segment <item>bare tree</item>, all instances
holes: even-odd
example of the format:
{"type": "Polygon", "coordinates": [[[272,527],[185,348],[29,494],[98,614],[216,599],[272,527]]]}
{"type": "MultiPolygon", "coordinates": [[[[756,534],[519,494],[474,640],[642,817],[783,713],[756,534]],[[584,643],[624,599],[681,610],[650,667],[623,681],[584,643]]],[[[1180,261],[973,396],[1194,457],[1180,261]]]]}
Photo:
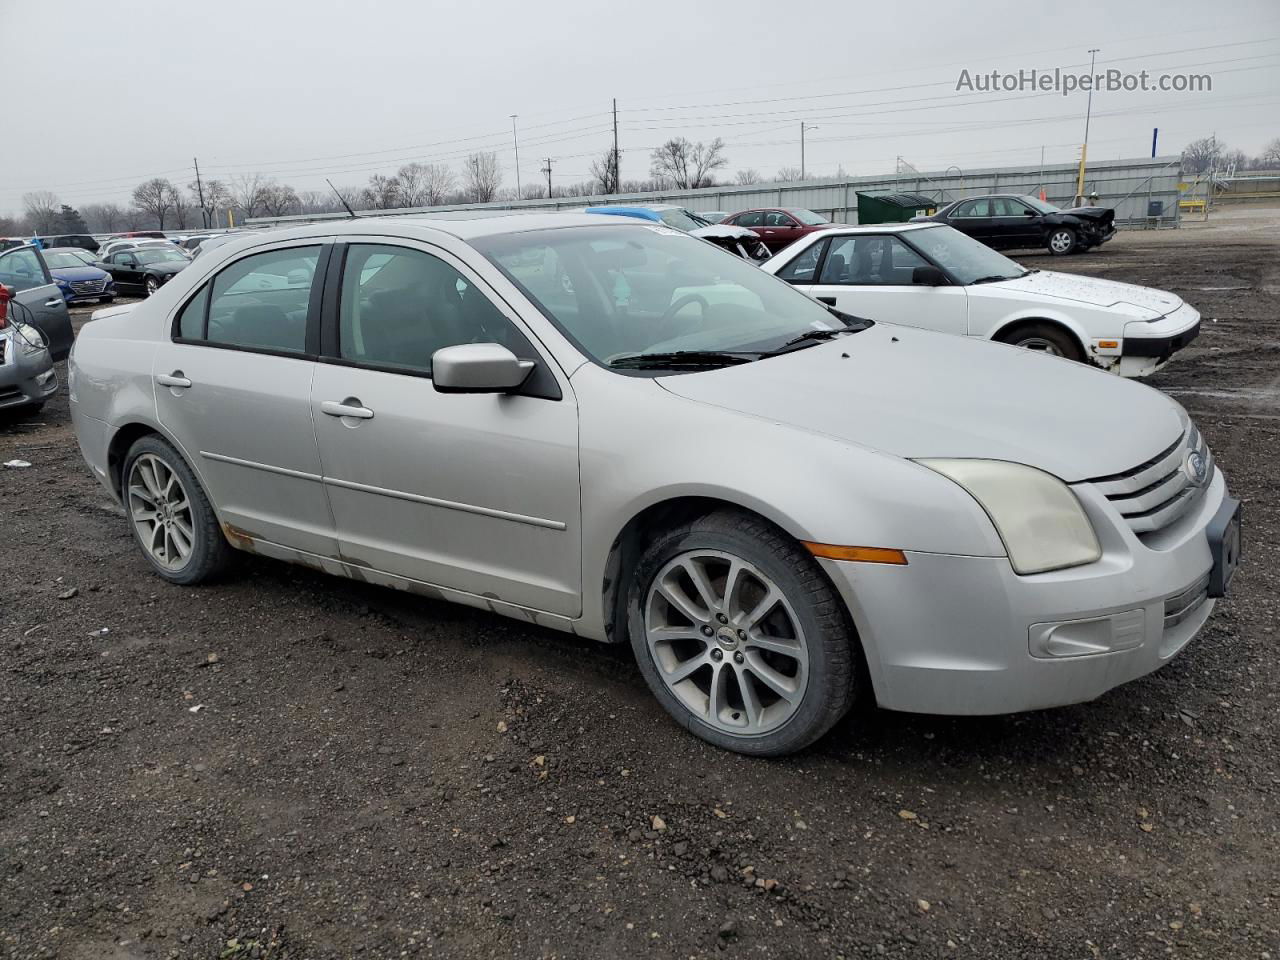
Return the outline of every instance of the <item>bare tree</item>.
{"type": "Polygon", "coordinates": [[[599,191],[604,194],[615,194],[619,192],[618,173],[618,156],[611,147],[598,159],[591,162],[590,171],[595,181],[599,186],[599,191]]]}
{"type": "Polygon", "coordinates": [[[390,177],[380,174],[371,175],[367,185],[360,193],[362,205],[375,209],[393,209],[400,206],[400,186],[396,177],[390,177]]]}
{"type": "Polygon", "coordinates": [[[181,230],[186,228],[187,215],[195,209],[188,201],[181,189],[171,184],[170,188],[171,194],[170,198],[176,227],[181,230]]]}
{"type": "Polygon", "coordinates": [[[427,204],[427,165],[417,162],[401,165],[394,178],[398,188],[397,205],[403,207],[419,207],[427,204]]]}
{"type": "Polygon", "coordinates": [[[724,143],[719,137],[707,144],[693,143],[682,137],[669,140],[651,153],[651,174],[656,177],[670,180],[677,189],[688,189],[712,185],[713,181],[711,175],[714,170],[727,166],[728,160],[723,155],[724,143]]]}
{"type": "Polygon", "coordinates": [[[119,228],[124,218],[124,212],[118,204],[114,203],[87,204],[83,209],[83,215],[91,232],[113,232],[119,228]]]}
{"type": "Polygon", "coordinates": [[[469,154],[464,165],[464,189],[471,202],[489,202],[493,200],[501,183],[501,169],[495,152],[469,154]]]}
{"type": "Polygon", "coordinates": [[[1208,172],[1216,167],[1222,155],[1223,145],[1214,137],[1209,137],[1196,140],[1188,144],[1184,149],[1182,155],[1182,167],[1185,172],[1196,174],[1208,172]]]}
{"type": "Polygon", "coordinates": [[[1266,144],[1261,152],[1255,161],[1256,164],[1259,169],[1269,169],[1280,168],[1280,138],[1275,138],[1266,144]]]}
{"type": "Polygon", "coordinates": [[[264,177],[258,173],[240,175],[233,177],[228,187],[231,200],[240,210],[244,218],[251,218],[258,212],[262,204],[262,193],[265,182],[264,177]]]}
{"type": "Polygon", "coordinates": [[[426,193],[426,203],[433,206],[445,203],[446,197],[456,189],[457,179],[455,174],[447,164],[439,163],[427,164],[425,170],[424,185],[426,193]]]}
{"type": "Polygon", "coordinates": [[[137,208],[152,217],[160,230],[164,230],[166,219],[173,207],[173,200],[176,193],[174,186],[168,179],[156,177],[143,182],[134,188],[132,196],[137,208]]]}
{"type": "Polygon", "coordinates": [[[801,170],[797,167],[781,167],[774,176],[774,182],[792,182],[801,180],[801,170]]]}
{"type": "Polygon", "coordinates": [[[31,232],[38,234],[46,234],[52,232],[60,209],[59,197],[51,191],[41,190],[23,194],[22,201],[31,232]]]}
{"type": "Polygon", "coordinates": [[[264,184],[260,198],[263,209],[267,215],[277,217],[282,216],[296,209],[299,205],[299,200],[294,188],[288,185],[269,180],[264,184]]]}
{"type": "Polygon", "coordinates": [[[753,168],[748,168],[737,171],[735,175],[735,182],[739,185],[753,185],[761,182],[763,178],[759,172],[753,168]]]}
{"type": "Polygon", "coordinates": [[[220,225],[220,213],[232,204],[231,194],[226,184],[219,179],[207,179],[198,184],[193,180],[187,188],[192,200],[201,208],[205,227],[220,225]]]}
{"type": "Polygon", "coordinates": [[[16,236],[26,233],[25,222],[10,216],[4,215],[0,215],[0,235],[16,236]]]}

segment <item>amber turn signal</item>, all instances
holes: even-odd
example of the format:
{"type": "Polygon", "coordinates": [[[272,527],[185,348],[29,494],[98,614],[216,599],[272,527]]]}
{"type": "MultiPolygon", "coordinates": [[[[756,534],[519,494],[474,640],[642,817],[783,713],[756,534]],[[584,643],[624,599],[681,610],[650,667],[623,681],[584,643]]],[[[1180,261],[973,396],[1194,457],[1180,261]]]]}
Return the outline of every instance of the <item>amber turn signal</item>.
{"type": "Polygon", "coordinates": [[[816,557],[837,560],[899,565],[904,565],[908,563],[905,553],[899,549],[858,546],[846,546],[802,541],[803,546],[816,557]]]}
{"type": "Polygon", "coordinates": [[[1115,340],[1098,340],[1098,347],[1101,349],[1113,349],[1119,347],[1119,341],[1115,340]]]}

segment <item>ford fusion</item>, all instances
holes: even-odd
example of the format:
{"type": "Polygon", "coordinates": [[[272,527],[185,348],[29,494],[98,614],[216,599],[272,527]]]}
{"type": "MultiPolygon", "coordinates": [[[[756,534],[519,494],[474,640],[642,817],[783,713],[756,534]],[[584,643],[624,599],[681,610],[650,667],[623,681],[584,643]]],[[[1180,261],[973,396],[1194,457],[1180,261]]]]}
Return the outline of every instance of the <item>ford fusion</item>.
{"type": "Polygon", "coordinates": [[[862,696],[892,710],[987,715],[1084,701],[1160,667],[1192,641],[1224,594],[1239,559],[1239,509],[1197,428],[1179,405],[1147,387],[1041,353],[868,321],[831,310],[746,262],[661,224],[587,215],[528,215],[456,220],[361,220],[244,235],[201,257],[141,304],[99,310],[79,335],[69,368],[74,427],[90,469],[123,507],[143,558],[166,581],[194,585],[221,573],[237,549],[480,608],[605,642],[630,644],[653,695],[681,726],[716,745],[756,756],[789,753],[819,738],[862,696]]]}

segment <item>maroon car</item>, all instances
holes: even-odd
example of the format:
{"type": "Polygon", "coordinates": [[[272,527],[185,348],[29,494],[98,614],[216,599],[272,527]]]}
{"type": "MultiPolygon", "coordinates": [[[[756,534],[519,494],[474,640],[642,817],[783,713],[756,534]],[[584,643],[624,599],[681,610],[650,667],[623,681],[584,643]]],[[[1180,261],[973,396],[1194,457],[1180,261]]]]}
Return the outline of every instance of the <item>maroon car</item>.
{"type": "Polygon", "coordinates": [[[764,208],[739,212],[723,219],[722,223],[745,227],[754,231],[771,251],[775,253],[803,236],[830,225],[830,221],[810,210],[799,208],[764,208]]]}

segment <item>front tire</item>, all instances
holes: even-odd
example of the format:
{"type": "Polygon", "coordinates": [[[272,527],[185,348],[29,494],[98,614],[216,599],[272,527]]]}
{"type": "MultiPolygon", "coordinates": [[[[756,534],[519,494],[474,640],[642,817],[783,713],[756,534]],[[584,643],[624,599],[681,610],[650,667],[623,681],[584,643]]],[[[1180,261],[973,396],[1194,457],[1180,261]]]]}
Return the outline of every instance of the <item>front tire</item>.
{"type": "Polygon", "coordinates": [[[1052,255],[1067,255],[1073,252],[1079,242],[1075,231],[1066,227],[1054,227],[1046,239],[1046,247],[1052,255]]]}
{"type": "Polygon", "coordinates": [[[145,295],[149,297],[153,296],[159,288],[159,284],[156,278],[148,276],[145,281],[145,295]]]}
{"type": "Polygon", "coordinates": [[[223,535],[216,516],[200,484],[185,460],[167,441],[156,435],[147,435],[135,442],[126,456],[122,473],[122,499],[134,537],[144,556],[158,575],[174,584],[191,585],[209,580],[225,570],[231,559],[231,548],[223,535]]]}
{"type": "Polygon", "coordinates": [[[1083,351],[1078,343],[1070,333],[1053,323],[1043,322],[1023,323],[999,337],[1000,341],[1011,345],[1041,352],[1079,362],[1085,359],[1083,351]]]}
{"type": "Polygon", "coordinates": [[[627,605],[629,635],[638,665],[654,695],[673,718],[696,736],[723,748],[752,756],[778,756],[801,750],[825,734],[852,706],[860,663],[842,602],[812,556],[796,541],[764,519],[733,511],[719,511],[659,534],[646,548],[630,584],[627,605]]]}

